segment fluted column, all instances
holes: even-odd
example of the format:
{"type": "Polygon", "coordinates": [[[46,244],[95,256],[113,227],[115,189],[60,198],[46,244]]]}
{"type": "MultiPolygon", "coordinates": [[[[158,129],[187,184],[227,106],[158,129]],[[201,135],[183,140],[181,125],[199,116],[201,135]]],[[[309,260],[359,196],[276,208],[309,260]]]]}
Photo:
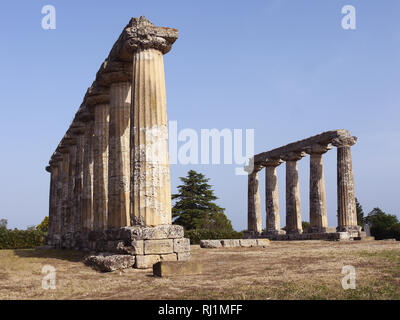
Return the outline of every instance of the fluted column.
{"type": "Polygon", "coordinates": [[[261,234],[262,230],[261,204],[260,201],[259,179],[257,169],[248,174],[248,231],[253,232],[257,234],[261,234]]]}
{"type": "Polygon", "coordinates": [[[304,157],[306,153],[302,152],[294,153],[294,152],[287,155],[281,157],[286,163],[286,232],[289,234],[299,234],[303,232],[302,227],[301,213],[300,196],[300,189],[298,173],[298,166],[297,161],[304,157]]]}
{"type": "Polygon", "coordinates": [[[109,141],[109,123],[110,109],[109,104],[99,104],[94,107],[94,183],[93,187],[94,189],[93,193],[94,219],[94,230],[99,231],[107,229],[108,219],[108,163],[109,141]]]}
{"type": "Polygon", "coordinates": [[[171,224],[171,195],[169,162],[165,80],[164,75],[163,53],[154,49],[140,49],[133,53],[133,71],[132,102],[131,123],[131,219],[133,224],[152,226],[163,224],[171,224]]]}
{"type": "Polygon", "coordinates": [[[331,146],[323,145],[316,144],[308,148],[306,152],[310,155],[310,193],[309,197],[310,219],[310,224],[311,232],[326,232],[328,227],[326,203],[326,197],[324,176],[323,161],[322,155],[332,148],[331,146]]]}
{"type": "Polygon", "coordinates": [[[130,226],[130,217],[129,213],[130,207],[130,142],[130,122],[131,98],[131,82],[117,82],[111,84],[110,91],[110,112],[109,135],[108,192],[108,227],[111,228],[130,226]]]}
{"type": "Polygon", "coordinates": [[[52,164],[46,169],[51,173],[50,180],[49,202],[49,219],[48,234],[50,238],[52,237],[55,232],[55,226],[57,218],[57,190],[58,172],[58,168],[57,164],[52,164]]]}
{"type": "Polygon", "coordinates": [[[60,236],[61,236],[62,232],[62,222],[63,200],[63,158],[61,155],[60,159],[57,164],[58,177],[56,183],[56,195],[57,193],[56,202],[56,213],[54,225],[54,233],[60,236]]]}
{"type": "Polygon", "coordinates": [[[86,128],[84,138],[84,147],[83,170],[83,181],[82,206],[82,230],[85,234],[92,230],[93,230],[93,140],[94,126],[93,121],[86,122],[86,128]]]}
{"type": "Polygon", "coordinates": [[[82,232],[82,212],[83,208],[82,204],[83,184],[83,172],[84,152],[84,148],[85,140],[84,131],[79,131],[77,134],[76,156],[75,167],[75,176],[74,199],[74,206],[75,204],[74,214],[73,218],[74,232],[82,232]]]}
{"type": "Polygon", "coordinates": [[[265,199],[266,205],[266,230],[267,234],[280,234],[280,224],[279,201],[278,184],[278,180],[276,172],[276,167],[280,165],[283,161],[279,159],[269,160],[264,162],[266,173],[265,180],[266,178],[266,185],[265,189],[266,195],[265,199]]]}
{"type": "Polygon", "coordinates": [[[337,231],[341,232],[346,231],[358,231],[357,222],[357,218],[354,185],[354,179],[353,175],[351,151],[350,147],[356,143],[357,137],[349,137],[337,138],[331,143],[337,147],[337,177],[338,209],[338,224],[337,231]]]}
{"type": "Polygon", "coordinates": [[[68,194],[69,172],[69,153],[64,151],[63,156],[62,164],[61,181],[61,204],[60,227],[60,234],[64,236],[67,231],[68,233],[67,222],[67,218],[68,199],[68,194]]]}
{"type": "Polygon", "coordinates": [[[69,148],[69,152],[68,185],[68,201],[66,215],[66,233],[74,233],[74,219],[76,207],[75,204],[75,195],[74,190],[75,184],[76,154],[77,146],[72,144],[69,148]]]}

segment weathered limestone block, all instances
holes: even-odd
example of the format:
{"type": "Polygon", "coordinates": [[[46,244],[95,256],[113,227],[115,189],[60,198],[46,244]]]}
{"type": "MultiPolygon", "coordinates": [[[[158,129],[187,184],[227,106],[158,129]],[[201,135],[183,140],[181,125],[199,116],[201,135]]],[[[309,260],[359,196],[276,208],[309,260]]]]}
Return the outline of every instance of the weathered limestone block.
{"type": "Polygon", "coordinates": [[[177,261],[178,257],[177,259],[177,255],[176,253],[172,253],[170,254],[164,254],[160,255],[160,261],[177,261]]]}
{"type": "Polygon", "coordinates": [[[88,256],[84,260],[85,264],[92,267],[97,270],[104,272],[109,272],[121,269],[132,268],[135,263],[135,256],[127,255],[116,255],[109,253],[102,253],[104,254],[88,256]]]}
{"type": "Polygon", "coordinates": [[[189,261],[190,259],[190,252],[179,252],[178,251],[177,256],[178,261],[189,261]]]}
{"type": "Polygon", "coordinates": [[[240,246],[243,247],[253,247],[257,246],[257,239],[240,239],[240,246]]]}
{"type": "Polygon", "coordinates": [[[174,243],[173,247],[173,251],[176,253],[189,252],[190,250],[190,239],[186,238],[180,238],[178,239],[174,239],[173,242],[174,243]]]}
{"type": "Polygon", "coordinates": [[[225,240],[221,240],[221,243],[223,247],[240,247],[240,240],[238,239],[223,239],[225,240]]]}
{"type": "Polygon", "coordinates": [[[144,251],[145,255],[150,254],[163,254],[172,253],[173,251],[173,240],[171,239],[163,239],[161,240],[145,240],[144,243],[144,251]]]}
{"type": "Polygon", "coordinates": [[[160,255],[137,255],[136,257],[136,261],[135,268],[141,269],[145,269],[150,268],[156,263],[160,261],[160,255]]]}
{"type": "Polygon", "coordinates": [[[192,261],[190,262],[159,262],[153,265],[153,275],[158,277],[177,276],[194,275],[198,274],[202,274],[202,264],[192,261]]]}
{"type": "Polygon", "coordinates": [[[222,245],[221,240],[201,240],[200,243],[200,247],[203,248],[218,248],[222,247],[222,245]]]}
{"type": "Polygon", "coordinates": [[[154,227],[148,227],[138,226],[124,227],[120,229],[120,239],[131,240],[149,240],[172,239],[178,239],[184,237],[184,230],[182,226],[176,225],[161,225],[154,227]]]}
{"type": "Polygon", "coordinates": [[[268,239],[256,239],[257,243],[257,246],[261,247],[265,247],[270,245],[270,240],[268,239]]]}

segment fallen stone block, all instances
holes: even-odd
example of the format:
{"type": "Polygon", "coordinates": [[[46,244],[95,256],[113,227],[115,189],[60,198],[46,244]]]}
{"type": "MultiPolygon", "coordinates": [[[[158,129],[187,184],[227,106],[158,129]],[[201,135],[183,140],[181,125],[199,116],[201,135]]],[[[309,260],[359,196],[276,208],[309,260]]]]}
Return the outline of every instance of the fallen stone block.
{"type": "Polygon", "coordinates": [[[253,247],[257,246],[257,240],[255,239],[241,239],[240,242],[240,246],[243,247],[253,247]]]}
{"type": "Polygon", "coordinates": [[[223,239],[225,240],[221,240],[221,243],[223,247],[240,247],[240,240],[238,239],[223,239]]]}
{"type": "Polygon", "coordinates": [[[202,274],[202,266],[200,263],[193,261],[188,262],[180,261],[167,261],[169,262],[162,261],[154,264],[153,269],[153,275],[158,277],[177,276],[194,275],[198,274],[202,274]]]}
{"type": "Polygon", "coordinates": [[[257,246],[261,247],[265,247],[270,245],[270,240],[268,239],[259,239],[255,240],[257,241],[257,246]]]}
{"type": "Polygon", "coordinates": [[[200,243],[200,247],[203,248],[218,248],[222,247],[221,240],[201,240],[200,243]]]}
{"type": "Polygon", "coordinates": [[[135,257],[130,255],[118,255],[107,253],[103,253],[105,254],[93,255],[89,256],[84,259],[84,263],[89,266],[99,271],[105,272],[109,272],[121,269],[132,268],[135,263],[135,257]]]}
{"type": "Polygon", "coordinates": [[[176,261],[178,260],[177,255],[176,253],[173,253],[169,254],[164,254],[160,255],[160,261],[176,261]]]}

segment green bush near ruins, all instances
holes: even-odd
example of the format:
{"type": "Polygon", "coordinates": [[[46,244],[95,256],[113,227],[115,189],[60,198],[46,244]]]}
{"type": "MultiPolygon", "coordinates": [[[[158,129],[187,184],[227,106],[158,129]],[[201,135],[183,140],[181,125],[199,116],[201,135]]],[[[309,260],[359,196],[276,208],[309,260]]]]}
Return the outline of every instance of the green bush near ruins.
{"type": "Polygon", "coordinates": [[[238,232],[233,230],[231,231],[210,230],[204,229],[195,229],[193,230],[185,230],[185,238],[189,238],[191,244],[200,244],[200,240],[205,240],[205,239],[209,240],[226,239],[242,239],[243,237],[243,232],[238,232]]]}
{"type": "Polygon", "coordinates": [[[36,227],[28,227],[27,230],[20,230],[16,229],[12,230],[7,228],[7,220],[1,218],[0,229],[0,249],[29,249],[44,245],[45,239],[47,233],[45,230],[46,220],[49,217],[45,217],[44,221],[36,227]]]}

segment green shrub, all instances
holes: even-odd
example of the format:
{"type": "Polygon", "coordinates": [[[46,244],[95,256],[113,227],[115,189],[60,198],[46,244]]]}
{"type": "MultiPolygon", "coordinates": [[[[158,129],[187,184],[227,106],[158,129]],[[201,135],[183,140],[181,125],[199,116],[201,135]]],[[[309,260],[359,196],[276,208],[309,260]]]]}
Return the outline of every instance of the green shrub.
{"type": "Polygon", "coordinates": [[[400,223],[397,223],[388,228],[388,231],[387,231],[389,238],[393,238],[397,240],[398,241],[400,241],[400,223]]]}
{"type": "Polygon", "coordinates": [[[199,244],[201,239],[202,240],[225,239],[242,239],[243,237],[243,232],[231,231],[210,230],[204,229],[195,229],[193,230],[185,230],[185,238],[189,238],[192,245],[193,244],[199,244]]]}
{"type": "Polygon", "coordinates": [[[39,230],[19,230],[17,229],[11,230],[4,227],[0,227],[0,249],[25,249],[34,248],[43,245],[45,240],[46,233],[39,230]]]}

